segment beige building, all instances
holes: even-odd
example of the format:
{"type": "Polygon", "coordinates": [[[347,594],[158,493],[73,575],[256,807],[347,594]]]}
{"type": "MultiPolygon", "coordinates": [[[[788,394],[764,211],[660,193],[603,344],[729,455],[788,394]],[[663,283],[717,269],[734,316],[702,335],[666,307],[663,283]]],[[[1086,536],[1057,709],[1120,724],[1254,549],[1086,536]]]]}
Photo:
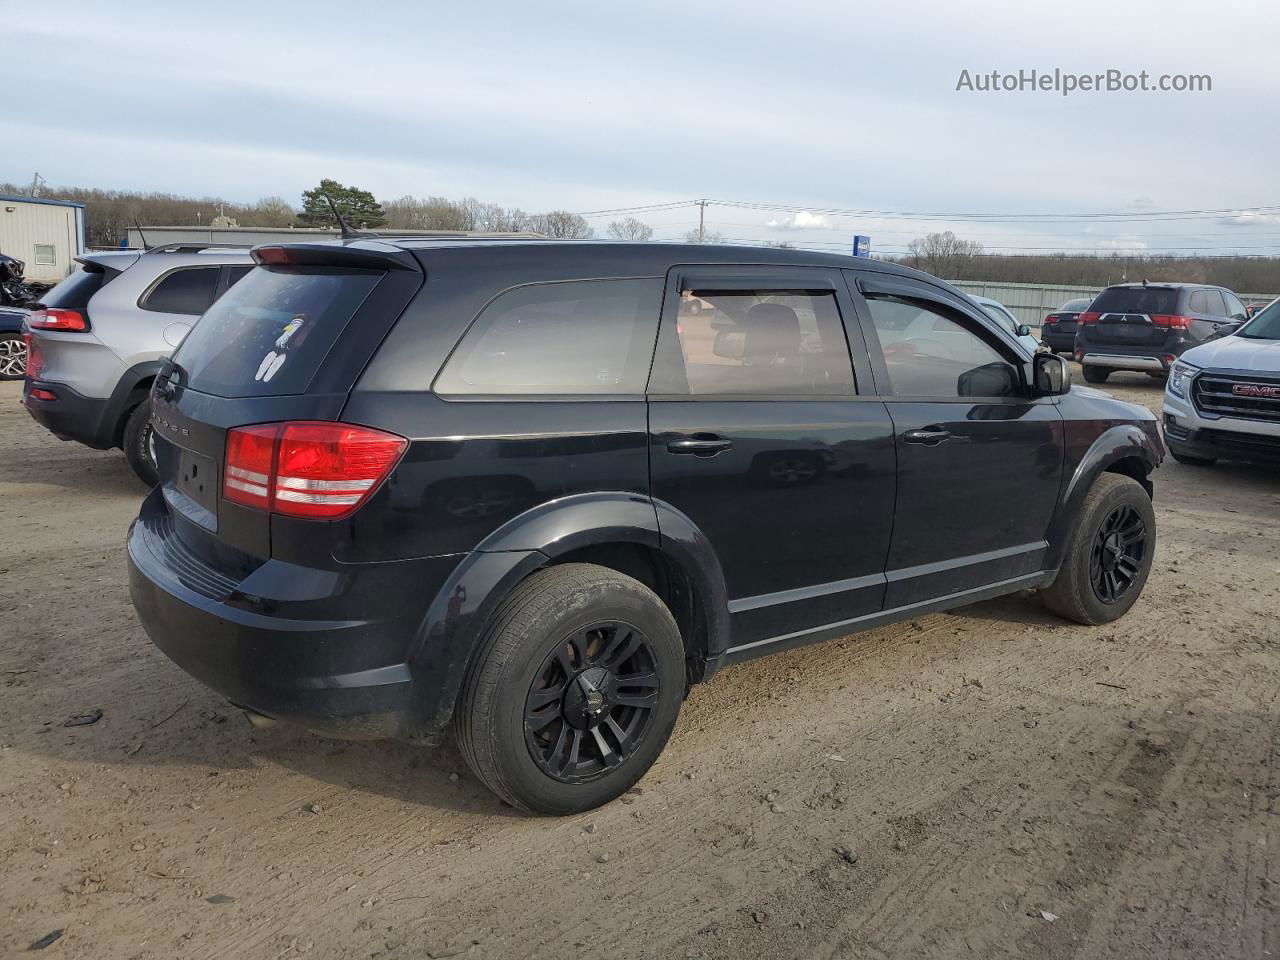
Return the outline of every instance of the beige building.
{"type": "Polygon", "coordinates": [[[0,252],[25,262],[25,279],[44,282],[57,282],[70,273],[76,265],[73,258],[85,252],[85,212],[82,204],[45,198],[0,194],[0,252]]]}

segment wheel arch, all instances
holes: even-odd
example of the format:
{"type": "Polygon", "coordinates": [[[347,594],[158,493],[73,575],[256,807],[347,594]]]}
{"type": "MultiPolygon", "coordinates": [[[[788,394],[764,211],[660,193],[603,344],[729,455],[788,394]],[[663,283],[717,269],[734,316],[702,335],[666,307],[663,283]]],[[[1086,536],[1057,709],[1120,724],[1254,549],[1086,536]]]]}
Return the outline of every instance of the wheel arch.
{"type": "Polygon", "coordinates": [[[125,371],[120,377],[109,401],[109,422],[111,430],[110,446],[121,446],[125,427],[132,410],[149,395],[151,386],[162,367],[164,361],[157,359],[136,364],[125,371]]]}
{"type": "Polygon", "coordinates": [[[434,742],[451,722],[458,694],[483,632],[500,602],[523,580],[540,569],[564,563],[589,562],[629,575],[654,590],[673,613],[685,645],[689,682],[700,682],[712,676],[729,641],[728,600],[720,567],[708,541],[686,517],[672,507],[631,492],[576,494],[544,503],[512,519],[484,539],[473,552],[464,555],[431,604],[411,647],[408,664],[415,677],[422,677],[424,692],[413,738],[434,742]]]}
{"type": "Polygon", "coordinates": [[[1061,564],[1069,538],[1088,492],[1098,477],[1104,473],[1114,473],[1130,477],[1140,484],[1150,497],[1155,492],[1150,476],[1164,457],[1158,441],[1136,424],[1119,424],[1106,429],[1093,442],[1078,462],[1064,486],[1048,537],[1049,549],[1045,567],[1056,570],[1061,564]]]}

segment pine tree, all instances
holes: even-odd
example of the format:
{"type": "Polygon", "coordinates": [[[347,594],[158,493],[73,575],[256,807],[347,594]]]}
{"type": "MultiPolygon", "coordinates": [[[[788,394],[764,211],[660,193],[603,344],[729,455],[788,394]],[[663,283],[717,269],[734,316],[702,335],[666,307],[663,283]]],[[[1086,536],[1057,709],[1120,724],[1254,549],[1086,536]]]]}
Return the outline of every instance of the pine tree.
{"type": "Polygon", "coordinates": [[[356,228],[374,228],[386,223],[386,218],[381,206],[372,193],[353,186],[344,186],[332,179],[322,179],[317,187],[302,194],[304,208],[298,217],[300,223],[311,226],[338,227],[337,222],[326,198],[326,194],[350,225],[356,228]]]}

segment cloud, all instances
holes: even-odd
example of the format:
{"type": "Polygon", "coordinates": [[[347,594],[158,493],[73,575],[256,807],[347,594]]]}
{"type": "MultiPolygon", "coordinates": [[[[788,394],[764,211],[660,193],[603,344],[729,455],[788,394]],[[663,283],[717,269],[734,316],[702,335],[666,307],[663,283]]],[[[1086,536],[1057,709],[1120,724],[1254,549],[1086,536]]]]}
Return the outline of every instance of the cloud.
{"type": "Polygon", "coordinates": [[[1221,218],[1220,222],[1225,225],[1234,227],[1243,226],[1257,226],[1261,225],[1270,226],[1280,225],[1280,213],[1260,213],[1240,211],[1221,218]]]}
{"type": "Polygon", "coordinates": [[[833,229],[833,224],[827,216],[812,214],[807,211],[801,211],[788,217],[768,221],[765,225],[773,229],[788,230],[821,229],[826,230],[833,229]]]}

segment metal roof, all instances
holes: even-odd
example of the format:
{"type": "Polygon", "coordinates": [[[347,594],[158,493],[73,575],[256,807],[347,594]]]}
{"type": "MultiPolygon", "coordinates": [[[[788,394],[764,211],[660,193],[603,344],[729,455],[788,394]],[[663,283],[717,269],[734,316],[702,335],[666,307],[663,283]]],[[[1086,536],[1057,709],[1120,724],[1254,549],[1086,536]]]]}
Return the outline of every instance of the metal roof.
{"type": "Polygon", "coordinates": [[[58,206],[83,208],[85,205],[77,202],[38,197],[19,195],[0,194],[0,202],[18,202],[58,206]]]}

